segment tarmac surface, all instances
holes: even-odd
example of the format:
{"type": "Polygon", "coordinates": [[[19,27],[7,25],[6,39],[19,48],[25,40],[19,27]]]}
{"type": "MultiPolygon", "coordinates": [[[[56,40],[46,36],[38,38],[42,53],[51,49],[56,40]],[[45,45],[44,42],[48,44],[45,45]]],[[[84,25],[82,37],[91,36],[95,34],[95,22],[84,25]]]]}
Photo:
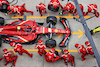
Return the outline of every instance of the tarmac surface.
{"type": "MultiPolygon", "coordinates": [[[[39,56],[38,52],[34,50],[28,52],[33,53],[33,58],[30,58],[28,55],[24,54],[22,56],[17,53],[15,54],[18,55],[18,60],[17,58],[16,66],[14,67],[75,67],[73,66],[71,66],[71,63],[67,63],[69,64],[66,66],[63,59],[57,61],[53,63],[49,63],[45,60],[44,56],[39,56]]],[[[84,42],[88,40],[85,34],[80,33],[80,35],[78,34],[74,35],[74,34],[71,35],[69,42],[68,47],[66,47],[63,49],[67,48],[69,50],[74,50],[70,53],[74,56],[75,56],[75,66],[76,67],[99,67],[95,58],[94,59],[94,55],[87,55],[86,58],[88,58],[84,61],[81,61],[81,54],[80,54],[76,51],[75,50],[78,50],[73,46],[77,43],[82,44],[85,46],[84,42]]],[[[51,0],[18,0],[18,3],[15,5],[21,5],[25,3],[25,6],[27,10],[30,10],[34,12],[34,15],[33,16],[29,13],[25,13],[26,16],[30,17],[35,17],[33,18],[27,18],[30,20],[36,20],[36,22],[44,22],[44,25],[42,26],[46,26],[47,22],[46,24],[46,18],[40,18],[40,14],[36,11],[36,5],[40,3],[41,2],[45,4],[47,6],[50,1],[51,0]]],[[[81,23],[76,21],[68,16],[71,14],[65,14],[67,15],[63,15],[68,17],[69,24],[72,32],[73,33],[79,33],[80,29],[81,31],[81,32],[85,33],[84,29],[81,23]]],[[[98,12],[100,13],[100,0],[78,0],[78,2],[84,6],[84,10],[86,13],[87,9],[87,5],[89,4],[93,4],[91,3],[97,4],[98,8],[98,12]]],[[[95,17],[91,19],[86,21],[87,25],[90,30],[96,28],[94,27],[100,26],[100,17],[98,18],[95,17]]],[[[100,55],[100,48],[99,50],[100,44],[99,46],[100,42],[100,33],[97,33],[92,36],[92,37],[94,41],[96,47],[100,55]]],[[[59,12],[53,12],[47,9],[47,14],[44,14],[44,16],[60,16],[59,13],[61,10],[60,8],[59,12]]],[[[2,51],[4,48],[11,49],[13,48],[8,44],[4,43],[3,43],[1,48],[0,46],[0,57],[2,57],[3,51],[2,51]]],[[[58,39],[59,34],[58,34],[53,37],[57,42],[57,47],[56,45],[55,49],[60,49],[59,46],[58,47],[60,41],[62,40],[63,36],[62,36],[59,38],[58,39]]],[[[33,49],[34,49],[35,44],[31,45],[23,45],[23,48],[32,50],[33,49]]],[[[6,19],[13,19],[10,17],[15,17],[12,15],[5,16],[5,14],[1,12],[0,11],[0,16],[5,18],[6,19]]],[[[6,66],[4,66],[5,62],[4,58],[1,62],[0,60],[0,67],[9,67],[13,64],[10,63],[6,66]]],[[[56,25],[56,28],[59,29],[63,29],[63,25],[59,22],[59,17],[58,19],[57,17],[58,21],[56,25]]],[[[59,0],[60,2],[63,6],[63,7],[67,4],[67,0],[61,1],[63,0],[59,0]]],[[[5,24],[10,23],[15,20],[5,20],[5,24]]],[[[45,42],[47,39],[44,35],[41,39],[45,42]]],[[[92,16],[94,15],[90,13],[88,16],[92,16]]],[[[74,4],[71,0],[70,2],[74,4]]],[[[11,1],[13,0],[8,0],[11,1]]],[[[49,49],[51,48],[46,48],[49,49]]]]}

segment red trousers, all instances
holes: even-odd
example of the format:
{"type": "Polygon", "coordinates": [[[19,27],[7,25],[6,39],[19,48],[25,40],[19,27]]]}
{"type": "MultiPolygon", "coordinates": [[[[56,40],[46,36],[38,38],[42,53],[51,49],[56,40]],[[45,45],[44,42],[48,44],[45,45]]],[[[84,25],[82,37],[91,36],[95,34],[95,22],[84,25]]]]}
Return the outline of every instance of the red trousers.
{"type": "Polygon", "coordinates": [[[83,57],[82,61],[84,61],[86,59],[85,56],[88,55],[87,52],[86,54],[82,54],[81,57],[82,59],[83,57]]]}
{"type": "Polygon", "coordinates": [[[61,59],[61,58],[57,56],[58,57],[56,57],[51,60],[49,59],[47,55],[45,55],[45,58],[47,62],[54,62],[60,59],[61,59]]]}
{"type": "Polygon", "coordinates": [[[40,10],[39,8],[39,12],[41,16],[45,13],[47,13],[46,10],[40,10]]]}
{"type": "Polygon", "coordinates": [[[70,56],[72,57],[68,58],[68,60],[64,59],[65,64],[67,65],[68,62],[71,62],[71,66],[73,66],[74,62],[74,56],[70,56]]]}
{"type": "Polygon", "coordinates": [[[25,53],[31,57],[33,56],[32,52],[31,55],[27,50],[23,49],[20,49],[22,50],[18,52],[21,56],[24,52],[25,53]]]}

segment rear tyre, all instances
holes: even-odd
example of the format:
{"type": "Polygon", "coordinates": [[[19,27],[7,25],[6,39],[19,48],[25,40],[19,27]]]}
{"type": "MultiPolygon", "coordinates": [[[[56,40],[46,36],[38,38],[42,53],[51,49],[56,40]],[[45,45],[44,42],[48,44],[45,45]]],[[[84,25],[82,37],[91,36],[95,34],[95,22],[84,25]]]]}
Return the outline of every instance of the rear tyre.
{"type": "Polygon", "coordinates": [[[46,20],[47,23],[51,22],[53,25],[56,25],[57,21],[57,18],[54,16],[48,16],[46,20]]]}
{"type": "Polygon", "coordinates": [[[2,17],[0,17],[0,25],[3,26],[4,24],[4,18],[2,17]]]}
{"type": "Polygon", "coordinates": [[[0,48],[2,45],[2,39],[0,37],[0,48]]]}
{"type": "Polygon", "coordinates": [[[52,48],[56,46],[56,41],[52,39],[50,39],[46,41],[45,44],[47,47],[52,48]]]}

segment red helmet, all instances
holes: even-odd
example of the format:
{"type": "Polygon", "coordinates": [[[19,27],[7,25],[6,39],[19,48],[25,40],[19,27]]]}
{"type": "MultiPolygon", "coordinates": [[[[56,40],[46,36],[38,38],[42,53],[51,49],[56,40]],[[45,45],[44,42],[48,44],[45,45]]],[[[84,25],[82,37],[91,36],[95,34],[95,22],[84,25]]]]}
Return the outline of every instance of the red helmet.
{"type": "Polygon", "coordinates": [[[3,52],[6,53],[8,52],[7,49],[3,49],[3,52]]]}
{"type": "Polygon", "coordinates": [[[71,3],[67,3],[71,5],[73,4],[71,3]]]}
{"type": "Polygon", "coordinates": [[[40,10],[44,10],[44,7],[42,6],[41,5],[40,10]]]}
{"type": "Polygon", "coordinates": [[[68,10],[68,7],[66,6],[65,5],[64,10],[68,10]]]}
{"type": "Polygon", "coordinates": [[[64,49],[64,52],[65,54],[69,52],[68,51],[67,49],[64,49]]]}
{"type": "Polygon", "coordinates": [[[57,6],[55,3],[53,6],[56,10],[57,6]]]}
{"type": "Polygon", "coordinates": [[[89,46],[90,44],[89,40],[88,42],[87,40],[85,43],[86,46],[89,46]]]}
{"type": "Polygon", "coordinates": [[[15,44],[16,43],[12,42],[11,41],[10,46],[14,46],[15,44]]]}
{"type": "Polygon", "coordinates": [[[78,48],[79,46],[79,44],[75,44],[75,47],[78,48]]]}
{"type": "Polygon", "coordinates": [[[51,50],[51,52],[55,52],[55,48],[51,48],[50,52],[51,50]]]}
{"type": "Polygon", "coordinates": [[[75,9],[76,7],[74,5],[70,8],[75,9]]]}
{"type": "Polygon", "coordinates": [[[10,10],[11,10],[11,7],[13,6],[8,6],[7,9],[10,10]]]}
{"type": "Polygon", "coordinates": [[[93,10],[90,8],[88,8],[88,12],[91,12],[93,10]]]}
{"type": "Polygon", "coordinates": [[[39,45],[40,44],[43,44],[43,41],[42,40],[38,40],[39,45]]]}

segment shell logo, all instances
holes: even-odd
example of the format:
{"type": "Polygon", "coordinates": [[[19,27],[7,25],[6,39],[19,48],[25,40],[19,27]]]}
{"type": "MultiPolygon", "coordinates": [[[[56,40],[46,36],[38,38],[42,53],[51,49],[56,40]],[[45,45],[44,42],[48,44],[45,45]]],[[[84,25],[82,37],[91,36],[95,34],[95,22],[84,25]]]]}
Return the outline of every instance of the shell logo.
{"type": "Polygon", "coordinates": [[[17,26],[17,30],[20,30],[22,28],[19,26],[17,26]]]}
{"type": "Polygon", "coordinates": [[[55,28],[55,32],[58,32],[57,28],[56,30],[55,28]]]}

